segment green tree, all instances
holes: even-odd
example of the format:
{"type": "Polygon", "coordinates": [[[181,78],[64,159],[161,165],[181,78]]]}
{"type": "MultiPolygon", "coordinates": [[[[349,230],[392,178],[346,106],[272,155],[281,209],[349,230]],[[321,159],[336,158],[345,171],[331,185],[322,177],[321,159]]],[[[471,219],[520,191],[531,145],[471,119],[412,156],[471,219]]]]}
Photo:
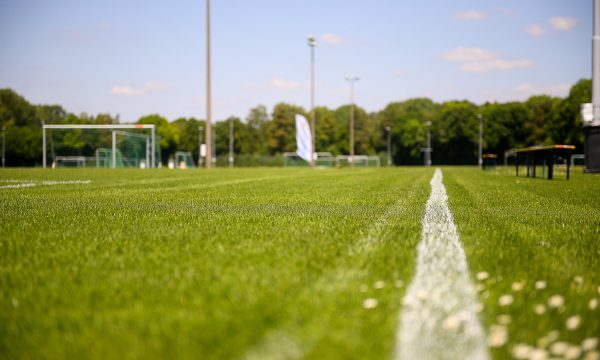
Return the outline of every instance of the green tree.
{"type": "Polygon", "coordinates": [[[272,120],[268,123],[267,130],[267,137],[266,141],[270,154],[274,154],[286,152],[292,152],[296,151],[295,124],[295,114],[301,114],[309,118],[306,113],[301,107],[284,103],[278,103],[274,108],[272,116],[272,120]]]}

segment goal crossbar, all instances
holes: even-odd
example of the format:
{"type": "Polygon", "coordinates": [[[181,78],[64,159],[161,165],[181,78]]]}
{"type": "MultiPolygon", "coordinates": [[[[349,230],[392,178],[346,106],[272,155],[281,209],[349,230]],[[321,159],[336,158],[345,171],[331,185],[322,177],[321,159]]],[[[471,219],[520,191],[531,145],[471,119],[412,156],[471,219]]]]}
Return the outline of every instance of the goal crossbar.
{"type": "MultiPolygon", "coordinates": [[[[156,167],[155,159],[156,141],[156,128],[155,124],[105,124],[101,125],[87,124],[45,124],[42,126],[43,132],[43,168],[47,168],[46,131],[48,129],[90,129],[113,130],[113,150],[116,148],[116,130],[125,129],[147,129],[151,131],[150,140],[151,138],[151,150],[152,154],[151,159],[151,166],[152,168],[156,167]]],[[[116,163],[114,157],[115,152],[113,151],[113,166],[114,168],[116,163]]]]}

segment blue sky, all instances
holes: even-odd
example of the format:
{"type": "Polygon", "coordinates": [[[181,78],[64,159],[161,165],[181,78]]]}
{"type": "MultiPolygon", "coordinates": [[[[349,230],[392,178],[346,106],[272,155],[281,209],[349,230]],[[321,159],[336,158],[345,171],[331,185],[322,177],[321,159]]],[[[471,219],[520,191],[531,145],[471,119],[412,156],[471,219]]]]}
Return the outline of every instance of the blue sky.
{"type": "MultiPolygon", "coordinates": [[[[307,107],[310,103],[309,82],[309,49],[305,37],[310,34],[317,36],[316,59],[316,104],[335,108],[349,102],[349,84],[343,79],[348,76],[361,77],[356,84],[356,103],[369,111],[381,110],[389,102],[425,96],[438,100],[465,99],[475,102],[521,100],[539,92],[563,97],[578,79],[591,77],[592,0],[445,0],[423,1],[379,0],[368,1],[342,0],[212,0],[213,119],[220,120],[232,115],[244,118],[252,107],[262,103],[270,110],[280,100],[307,107]]],[[[158,113],[172,120],[180,116],[205,118],[205,0],[150,1],[146,0],[0,0],[0,87],[11,87],[34,103],[61,104],[70,112],[106,113],[119,114],[122,122],[133,122],[144,114],[158,113]]]]}

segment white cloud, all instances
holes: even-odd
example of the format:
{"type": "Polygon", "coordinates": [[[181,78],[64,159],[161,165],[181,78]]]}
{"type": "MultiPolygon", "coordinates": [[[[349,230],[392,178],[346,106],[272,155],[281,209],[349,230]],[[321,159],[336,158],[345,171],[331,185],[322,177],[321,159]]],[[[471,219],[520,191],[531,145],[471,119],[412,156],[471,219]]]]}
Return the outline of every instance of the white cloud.
{"type": "Polygon", "coordinates": [[[570,30],[577,25],[578,22],[577,19],[569,17],[553,17],[547,21],[549,22],[549,23],[555,30],[560,31],[568,31],[570,30]]]}
{"type": "Polygon", "coordinates": [[[143,91],[141,90],[126,86],[114,86],[111,90],[112,94],[122,96],[138,96],[143,95],[143,91]]]}
{"type": "Polygon", "coordinates": [[[123,96],[141,96],[149,93],[156,92],[161,92],[167,90],[168,86],[165,83],[150,81],[145,83],[143,87],[139,88],[132,87],[128,86],[113,86],[110,92],[114,95],[123,96]]]}
{"type": "Polygon", "coordinates": [[[569,92],[572,84],[554,84],[538,86],[526,83],[518,85],[515,89],[515,92],[521,95],[528,97],[534,95],[538,95],[543,94],[553,96],[557,96],[561,97],[566,96],[569,92]]]}
{"type": "Polygon", "coordinates": [[[487,61],[482,61],[465,63],[461,68],[466,72],[470,72],[483,73],[498,70],[510,70],[522,68],[528,68],[533,66],[534,64],[531,60],[525,59],[506,60],[504,59],[494,59],[487,61]]]}
{"type": "Polygon", "coordinates": [[[280,77],[275,77],[270,80],[270,86],[273,88],[287,90],[292,90],[297,89],[301,87],[301,84],[297,82],[287,80],[280,77]]]}
{"type": "Polygon", "coordinates": [[[488,18],[487,14],[482,12],[473,10],[468,10],[470,11],[466,11],[460,12],[455,14],[455,19],[463,21],[480,21],[484,20],[488,18]]]}
{"type": "Polygon", "coordinates": [[[334,45],[338,45],[342,43],[344,39],[340,36],[332,33],[326,33],[319,36],[319,39],[325,43],[334,45]]]}
{"type": "Polygon", "coordinates": [[[530,36],[535,37],[539,37],[545,33],[545,29],[543,26],[536,24],[529,26],[526,30],[526,31],[530,36]]]}
{"type": "Polygon", "coordinates": [[[463,71],[468,72],[483,73],[498,70],[508,70],[531,67],[535,64],[531,60],[525,59],[506,59],[500,58],[498,53],[479,48],[470,48],[460,47],[442,54],[442,58],[447,61],[458,62],[462,63],[461,68],[463,71]]]}
{"type": "Polygon", "coordinates": [[[470,48],[460,47],[442,54],[442,57],[444,60],[451,61],[463,62],[468,61],[478,61],[496,58],[496,54],[493,52],[478,48],[470,48]]]}

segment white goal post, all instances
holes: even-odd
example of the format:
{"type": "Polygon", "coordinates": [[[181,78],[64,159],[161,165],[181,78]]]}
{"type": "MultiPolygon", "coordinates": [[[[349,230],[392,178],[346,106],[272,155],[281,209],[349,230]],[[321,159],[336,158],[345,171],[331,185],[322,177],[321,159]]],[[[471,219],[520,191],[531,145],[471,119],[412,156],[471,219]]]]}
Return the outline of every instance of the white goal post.
{"type": "Polygon", "coordinates": [[[47,156],[46,133],[46,129],[94,129],[113,130],[112,139],[112,164],[113,168],[116,167],[116,133],[114,130],[127,129],[147,129],[151,130],[151,162],[150,167],[155,168],[157,164],[155,160],[156,140],[156,126],[153,124],[125,124],[103,125],[81,124],[56,124],[48,125],[44,124],[43,126],[43,168],[47,168],[47,156]]]}

